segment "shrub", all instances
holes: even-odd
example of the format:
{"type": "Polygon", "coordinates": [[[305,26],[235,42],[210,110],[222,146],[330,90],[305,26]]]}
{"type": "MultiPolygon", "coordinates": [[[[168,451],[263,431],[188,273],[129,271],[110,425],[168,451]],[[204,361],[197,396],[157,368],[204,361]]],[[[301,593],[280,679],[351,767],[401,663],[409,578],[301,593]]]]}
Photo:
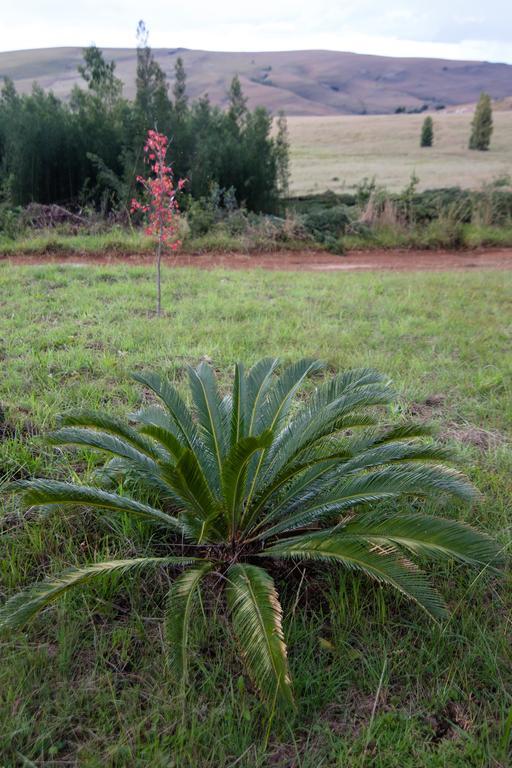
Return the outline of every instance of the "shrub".
{"type": "Polygon", "coordinates": [[[350,222],[350,218],[345,206],[338,206],[327,208],[323,210],[314,211],[304,216],[303,221],[305,229],[319,242],[324,242],[337,239],[344,234],[347,226],[350,222]]]}
{"type": "Polygon", "coordinates": [[[257,688],[270,704],[292,704],[293,696],[282,624],[282,610],[272,574],[274,563],[317,562],[361,572],[382,584],[392,586],[437,619],[446,616],[445,603],[410,557],[449,559],[480,566],[493,564],[498,550],[489,538],[458,522],[425,515],[417,505],[405,512],[392,504],[396,498],[447,495],[472,500],[476,491],[462,475],[442,464],[447,452],[424,438],[429,432],[423,424],[379,424],[368,408],[388,404],[396,397],[385,378],[370,369],[345,371],[319,386],[308,400],[295,405],[294,397],[307,378],[323,370],[319,361],[301,360],[274,376],[279,361],[265,358],[247,372],[237,363],[231,396],[221,397],[211,368],[204,364],[189,370],[191,409],[171,384],[153,373],[134,376],[160,399],[164,407],[149,406],[136,414],[137,429],[102,413],[76,412],[65,417],[63,427],[50,438],[53,443],[94,447],[113,456],[106,469],[123,489],[123,495],[92,486],[48,480],[20,481],[13,486],[24,492],[25,504],[47,508],[81,505],[116,516],[130,515],[152,524],[158,554],[89,563],[42,582],[11,598],[0,610],[0,628],[11,631],[76,586],[155,569],[180,570],[167,594],[165,628],[169,643],[171,667],[183,685],[187,678],[189,626],[205,580],[214,575],[216,588],[224,590],[231,621],[248,670],[257,688]]]}
{"type": "Polygon", "coordinates": [[[22,212],[20,208],[14,208],[6,204],[2,204],[0,207],[0,234],[1,234],[10,239],[15,239],[24,231],[24,225],[22,217],[22,212]]]}

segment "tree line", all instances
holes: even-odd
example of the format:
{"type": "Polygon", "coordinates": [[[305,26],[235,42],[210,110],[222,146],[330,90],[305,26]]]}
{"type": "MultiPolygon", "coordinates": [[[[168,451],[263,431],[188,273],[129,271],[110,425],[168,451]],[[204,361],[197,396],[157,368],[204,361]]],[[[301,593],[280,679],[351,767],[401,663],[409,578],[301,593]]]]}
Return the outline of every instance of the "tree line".
{"type": "Polygon", "coordinates": [[[101,211],[126,210],[135,193],[136,177],[143,169],[143,146],[148,129],[156,129],[170,138],[170,155],[175,176],[188,179],[186,191],[195,198],[207,196],[212,188],[224,190],[250,210],[271,212],[276,209],[280,193],[286,191],[288,180],[288,144],[286,119],[280,116],[276,135],[272,135],[272,117],[264,108],[249,109],[237,76],[230,82],[228,110],[212,106],[206,95],[191,103],[187,97],[186,76],[182,59],[177,57],[172,84],[152,54],[144,22],[139,22],[135,98],[132,102],[123,97],[121,80],[116,76],[115,63],[106,61],[101,50],[94,45],[86,49],[79,69],[84,86],[75,86],[67,103],[35,84],[30,94],[18,94],[12,81],[6,79],[0,93],[0,200],[13,205],[25,205],[31,202],[54,203],[69,206],[90,206],[101,211]]]}

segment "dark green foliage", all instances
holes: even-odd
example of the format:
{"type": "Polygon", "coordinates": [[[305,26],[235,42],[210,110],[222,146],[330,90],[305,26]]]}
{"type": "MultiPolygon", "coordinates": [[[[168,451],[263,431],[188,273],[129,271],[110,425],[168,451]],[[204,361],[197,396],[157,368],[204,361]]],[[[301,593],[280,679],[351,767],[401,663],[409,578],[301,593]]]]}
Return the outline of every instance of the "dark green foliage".
{"type": "Polygon", "coordinates": [[[324,245],[331,251],[335,253],[343,253],[343,247],[341,238],[350,222],[350,218],[344,206],[338,205],[337,206],[314,210],[310,213],[303,216],[302,221],[306,232],[310,234],[315,241],[324,245]]]}
{"type": "Polygon", "coordinates": [[[427,116],[424,121],[422,127],[420,143],[420,147],[431,147],[433,144],[434,135],[433,128],[433,121],[431,116],[427,116]]]}
{"type": "Polygon", "coordinates": [[[170,138],[171,159],[176,176],[188,179],[187,192],[194,197],[208,197],[212,186],[233,190],[238,204],[255,211],[276,212],[279,191],[285,191],[288,177],[288,143],[285,120],[281,117],[276,138],[271,137],[271,117],[264,109],[249,110],[238,78],[234,78],[229,94],[229,109],[225,112],[211,106],[206,96],[190,105],[186,93],[186,75],[181,58],[177,58],[171,99],[165,74],[156,61],[148,43],[148,32],[143,22],[139,21],[135,100],[132,104],[123,98],[121,82],[115,75],[115,64],[107,62],[98,48],[92,46],[84,51],[84,63],[79,68],[87,88],[75,87],[68,105],[36,86],[30,95],[18,95],[11,81],[6,81],[0,95],[0,198],[15,206],[34,202],[78,206],[87,204],[103,212],[113,209],[127,211],[129,202],[136,193],[135,176],[144,172],[142,149],[148,129],[156,129],[170,138]]]}
{"type": "Polygon", "coordinates": [[[491,137],[493,129],[492,112],[491,100],[488,94],[482,93],[478,102],[471,125],[471,133],[469,141],[469,149],[484,151],[489,149],[491,137]]]}
{"type": "Polygon", "coordinates": [[[326,238],[331,237],[337,238],[344,234],[346,228],[350,220],[349,216],[345,207],[341,205],[336,206],[314,211],[304,216],[303,221],[306,230],[312,234],[316,240],[321,241],[326,238]]]}
{"type": "Polygon", "coordinates": [[[146,133],[149,128],[165,133],[169,130],[171,106],[168,96],[168,88],[165,74],[154,58],[152,51],[148,43],[149,32],[142,20],[138,23],[137,34],[137,57],[136,80],[135,114],[137,124],[139,131],[139,145],[143,145],[146,133]]]}
{"type": "Polygon", "coordinates": [[[290,705],[293,699],[279,596],[273,576],[275,560],[281,561],[280,574],[287,573],[288,561],[301,561],[306,570],[311,562],[362,573],[384,586],[392,586],[435,618],[446,617],[445,601],[410,557],[449,560],[494,570],[498,561],[498,549],[491,539],[464,524],[426,514],[420,499],[440,496],[471,500],[477,493],[464,476],[443,464],[449,454],[430,440],[428,427],[411,423],[377,424],[378,408],[391,404],[396,396],[387,379],[370,369],[347,370],[319,384],[307,399],[295,397],[311,377],[319,377],[325,366],[317,360],[302,359],[279,372],[279,360],[267,357],[247,371],[237,363],[230,395],[221,395],[212,369],[205,364],[189,369],[190,407],[170,382],[153,373],[137,374],[134,378],[162,402],[132,415],[136,428],[101,413],[79,412],[66,415],[62,428],[51,436],[52,443],[93,447],[111,456],[102,477],[111,479],[115,490],[51,480],[18,481],[13,487],[23,492],[25,504],[47,510],[80,505],[95,515],[106,511],[114,520],[134,516],[151,530],[156,554],[89,564],[47,579],[10,598],[0,609],[0,629],[13,631],[66,592],[88,582],[107,583],[120,574],[153,572],[157,569],[184,569],[170,586],[165,622],[172,670],[180,683],[186,682],[189,635],[192,617],[210,573],[212,589],[224,589],[230,616],[249,675],[269,705],[290,705]],[[396,504],[398,499],[414,497],[414,510],[396,504]]]}
{"type": "Polygon", "coordinates": [[[288,128],[286,119],[284,112],[280,112],[277,121],[276,152],[277,172],[278,186],[281,194],[287,194],[289,191],[290,171],[289,164],[289,143],[288,128]]]}

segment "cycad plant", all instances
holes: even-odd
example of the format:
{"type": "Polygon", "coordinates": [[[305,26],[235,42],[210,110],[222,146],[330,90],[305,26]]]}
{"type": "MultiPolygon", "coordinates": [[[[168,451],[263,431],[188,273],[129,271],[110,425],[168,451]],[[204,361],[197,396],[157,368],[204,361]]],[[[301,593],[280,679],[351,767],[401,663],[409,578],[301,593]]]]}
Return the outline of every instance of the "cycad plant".
{"type": "Polygon", "coordinates": [[[167,596],[165,621],[172,669],[184,684],[187,678],[188,640],[191,618],[206,577],[215,573],[217,586],[224,589],[230,618],[246,667],[256,687],[267,701],[292,703],[293,697],[282,625],[282,609],[272,575],[274,561],[320,561],[365,574],[384,585],[391,585],[438,619],[445,615],[445,603],[410,557],[453,559],[481,567],[494,565],[497,550],[491,539],[463,524],[395,505],[393,499],[447,494],[468,500],[476,496],[473,486],[457,471],[442,465],[447,453],[430,440],[425,426],[411,424],[379,425],[376,417],[396,396],[382,375],[368,369],[346,371],[318,385],[308,398],[295,398],[300,387],[323,367],[319,361],[301,360],[277,374],[278,360],[264,358],[248,371],[237,363],[231,395],[221,396],[212,369],[205,364],[189,371],[191,404],[190,408],[171,384],[152,372],[134,378],[159,397],[163,407],[151,405],[133,416],[136,428],[107,415],[82,412],[66,415],[63,427],[51,436],[52,443],[90,446],[111,455],[107,470],[130,480],[120,487],[131,488],[131,494],[114,493],[102,488],[49,480],[20,481],[27,505],[81,505],[100,511],[143,518],[156,528],[154,535],[170,544],[167,555],[99,562],[68,570],[13,597],[0,610],[0,627],[15,629],[70,589],[123,572],[180,568],[167,596]]]}

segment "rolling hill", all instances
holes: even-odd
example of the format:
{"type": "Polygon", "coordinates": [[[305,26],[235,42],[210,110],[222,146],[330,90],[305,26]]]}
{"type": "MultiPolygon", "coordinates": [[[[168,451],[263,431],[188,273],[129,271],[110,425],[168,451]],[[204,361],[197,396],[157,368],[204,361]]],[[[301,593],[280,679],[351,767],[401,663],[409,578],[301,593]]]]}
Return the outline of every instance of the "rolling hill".
{"type": "MultiPolygon", "coordinates": [[[[512,94],[512,65],[485,62],[411,58],[396,58],[320,50],[283,52],[229,53],[182,49],[154,49],[155,58],[171,78],[177,56],[183,57],[188,77],[188,93],[193,98],[207,93],[213,103],[223,106],[226,102],[226,91],[232,76],[237,72],[251,106],[262,105],[275,112],[281,109],[290,115],[386,114],[394,112],[398,106],[413,109],[427,104],[432,108],[441,105],[452,106],[474,102],[482,90],[489,92],[494,99],[502,99],[512,94]]],[[[77,71],[82,55],[82,48],[70,47],[7,52],[0,53],[0,77],[11,77],[21,92],[29,91],[34,81],[59,96],[66,97],[76,83],[81,82],[77,71]]],[[[116,61],[118,75],[125,82],[125,96],[134,97],[135,51],[131,49],[104,49],[105,56],[116,61]]]]}

